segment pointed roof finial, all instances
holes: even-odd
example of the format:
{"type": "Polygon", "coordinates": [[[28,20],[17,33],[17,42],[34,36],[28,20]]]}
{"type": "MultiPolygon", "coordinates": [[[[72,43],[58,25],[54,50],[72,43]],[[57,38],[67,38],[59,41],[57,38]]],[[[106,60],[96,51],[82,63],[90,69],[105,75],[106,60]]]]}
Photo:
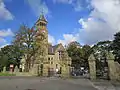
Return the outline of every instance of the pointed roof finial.
{"type": "Polygon", "coordinates": [[[40,16],[36,23],[40,21],[47,23],[48,23],[44,16],[44,8],[41,8],[40,16]]]}
{"type": "Polygon", "coordinates": [[[41,14],[44,15],[44,11],[42,7],[42,9],[41,14]]]}
{"type": "Polygon", "coordinates": [[[46,20],[44,16],[44,9],[42,7],[41,10],[40,20],[45,21],[46,21],[46,20]]]}

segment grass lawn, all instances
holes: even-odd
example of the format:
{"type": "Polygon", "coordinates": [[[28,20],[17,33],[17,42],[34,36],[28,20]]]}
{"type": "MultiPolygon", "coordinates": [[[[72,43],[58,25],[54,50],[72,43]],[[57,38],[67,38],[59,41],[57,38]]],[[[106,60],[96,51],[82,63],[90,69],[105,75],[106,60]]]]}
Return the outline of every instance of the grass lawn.
{"type": "Polygon", "coordinates": [[[15,76],[15,74],[5,73],[0,73],[0,76],[15,76]]]}

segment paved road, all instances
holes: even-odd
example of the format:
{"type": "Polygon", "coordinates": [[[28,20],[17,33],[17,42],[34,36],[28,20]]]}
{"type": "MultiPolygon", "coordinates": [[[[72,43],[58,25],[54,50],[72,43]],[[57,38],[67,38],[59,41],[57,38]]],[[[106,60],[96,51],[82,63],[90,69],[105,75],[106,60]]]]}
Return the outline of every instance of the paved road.
{"type": "Polygon", "coordinates": [[[96,89],[95,89],[89,80],[83,79],[66,79],[50,78],[46,78],[30,77],[0,77],[0,90],[98,90],[96,89]]]}
{"type": "Polygon", "coordinates": [[[93,86],[99,90],[120,90],[120,82],[115,81],[111,82],[113,81],[100,80],[96,81],[98,80],[92,82],[93,86]]]}

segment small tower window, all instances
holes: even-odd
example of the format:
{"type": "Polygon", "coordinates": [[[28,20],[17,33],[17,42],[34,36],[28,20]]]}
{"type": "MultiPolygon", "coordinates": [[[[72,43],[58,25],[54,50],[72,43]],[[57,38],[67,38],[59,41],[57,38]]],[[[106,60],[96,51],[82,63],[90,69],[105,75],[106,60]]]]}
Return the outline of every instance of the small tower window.
{"type": "Polygon", "coordinates": [[[50,60],[50,57],[47,59],[50,60]]]}

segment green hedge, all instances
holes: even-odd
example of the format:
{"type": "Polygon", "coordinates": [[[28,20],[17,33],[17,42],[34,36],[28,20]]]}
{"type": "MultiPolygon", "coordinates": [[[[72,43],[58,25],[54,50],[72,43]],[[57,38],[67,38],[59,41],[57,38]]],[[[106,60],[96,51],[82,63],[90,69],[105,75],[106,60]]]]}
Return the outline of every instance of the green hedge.
{"type": "Polygon", "coordinates": [[[0,76],[15,76],[15,74],[5,73],[0,73],[0,76]]]}

